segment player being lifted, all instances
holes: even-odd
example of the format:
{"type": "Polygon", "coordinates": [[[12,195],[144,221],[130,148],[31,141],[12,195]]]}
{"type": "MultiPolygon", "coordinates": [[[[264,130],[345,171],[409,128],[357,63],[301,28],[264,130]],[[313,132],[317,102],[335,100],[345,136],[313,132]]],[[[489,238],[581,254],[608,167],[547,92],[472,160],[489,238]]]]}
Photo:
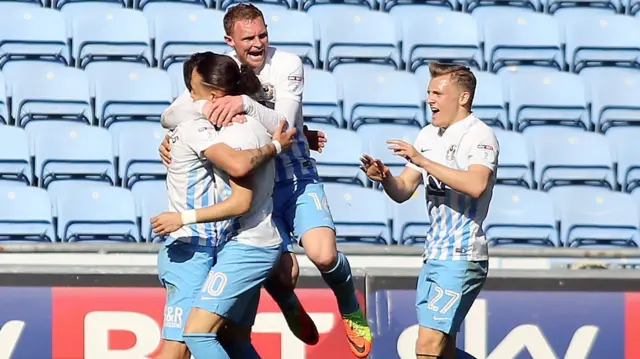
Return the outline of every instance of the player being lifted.
{"type": "MultiPolygon", "coordinates": [[[[228,319],[250,328],[254,318],[251,313],[256,311],[260,285],[278,259],[281,240],[271,220],[272,203],[271,198],[274,173],[272,159],[283,149],[290,148],[296,129],[284,132],[284,120],[271,140],[264,127],[254,119],[217,131],[210,122],[188,106],[177,107],[166,115],[186,117],[185,121],[169,130],[174,146],[174,160],[168,169],[167,186],[170,210],[151,219],[154,232],[170,236],[160,251],[158,261],[159,277],[167,291],[162,350],[159,359],[188,359],[190,355],[183,336],[186,323],[187,343],[197,358],[225,358],[225,356],[210,356],[221,350],[217,336],[219,327],[228,319]],[[194,303],[199,307],[189,314],[194,303]],[[255,170],[254,180],[249,175],[255,170]],[[229,190],[230,185],[231,195],[225,199],[229,190]]],[[[233,60],[224,55],[209,53],[194,54],[184,65],[186,85],[200,100],[227,94],[254,93],[261,90],[261,85],[251,68],[244,66],[241,72],[233,60]]],[[[225,349],[235,358],[255,358],[254,351],[248,340],[227,341],[225,349]]]]}
{"type": "MultiPolygon", "coordinates": [[[[284,313],[290,327],[296,336],[307,344],[315,344],[318,339],[317,329],[300,304],[293,290],[298,276],[297,262],[292,250],[290,234],[298,238],[308,257],[319,269],[324,279],[336,296],[350,347],[356,357],[363,358],[370,354],[372,340],[371,331],[358,303],[348,260],[343,254],[337,251],[335,229],[322,184],[319,180],[314,160],[310,157],[307,139],[303,135],[303,119],[301,106],[304,76],[302,63],[298,56],[269,47],[267,30],[262,12],[251,4],[240,4],[230,8],[224,18],[225,40],[234,50],[230,55],[240,63],[247,64],[254,68],[264,88],[264,96],[262,100],[275,110],[273,120],[269,123],[264,123],[267,128],[273,128],[280,118],[285,118],[291,127],[298,128],[298,135],[290,151],[281,155],[275,160],[276,172],[276,182],[274,190],[274,219],[283,238],[283,254],[275,274],[265,284],[265,288],[276,301],[284,313]]],[[[229,96],[205,105],[204,111],[208,118],[218,125],[225,125],[235,116],[247,112],[247,97],[229,96]]],[[[160,150],[165,162],[169,161],[170,141],[164,141],[160,150]]]]}
{"type": "Polygon", "coordinates": [[[362,157],[362,168],[369,178],[382,184],[385,192],[396,202],[404,202],[410,198],[421,182],[425,183],[427,208],[431,224],[426,236],[426,244],[423,257],[424,263],[418,282],[416,303],[419,325],[419,334],[416,346],[417,359],[456,359],[456,336],[462,322],[484,283],[488,272],[488,249],[482,226],[491,200],[499,151],[498,143],[492,129],[472,114],[471,110],[476,84],[475,76],[466,66],[435,64],[430,65],[431,80],[429,85],[427,102],[432,112],[432,123],[421,130],[413,145],[399,140],[386,141],[394,154],[407,159],[409,163],[399,176],[393,176],[383,163],[366,155],[362,157]]]}

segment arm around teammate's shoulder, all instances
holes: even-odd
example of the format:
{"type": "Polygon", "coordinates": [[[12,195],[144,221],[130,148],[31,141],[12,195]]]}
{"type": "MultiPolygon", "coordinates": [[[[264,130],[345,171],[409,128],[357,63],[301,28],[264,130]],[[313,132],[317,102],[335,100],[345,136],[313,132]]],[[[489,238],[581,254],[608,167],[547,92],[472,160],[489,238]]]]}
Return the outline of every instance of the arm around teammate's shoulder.
{"type": "Polygon", "coordinates": [[[254,170],[271,160],[282,152],[287,151],[291,146],[297,130],[293,128],[285,131],[286,122],[282,120],[273,136],[272,142],[259,148],[252,149],[238,150],[231,147],[227,144],[222,142],[212,145],[203,152],[204,156],[217,167],[224,171],[232,177],[238,178],[245,177],[254,170]]]}

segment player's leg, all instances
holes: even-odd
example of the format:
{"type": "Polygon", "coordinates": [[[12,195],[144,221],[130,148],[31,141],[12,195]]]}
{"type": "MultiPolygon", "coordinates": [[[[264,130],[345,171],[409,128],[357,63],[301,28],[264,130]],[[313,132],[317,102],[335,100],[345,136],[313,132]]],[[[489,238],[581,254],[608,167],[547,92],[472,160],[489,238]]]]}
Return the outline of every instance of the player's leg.
{"type": "Polygon", "coordinates": [[[486,279],[488,268],[488,262],[452,261],[429,260],[424,265],[418,281],[416,301],[416,306],[420,328],[416,346],[416,354],[418,359],[455,359],[455,339],[460,326],[474,301],[479,293],[486,279]]]}
{"type": "Polygon", "coordinates": [[[260,298],[260,288],[256,288],[255,293],[247,305],[243,316],[236,322],[229,322],[220,335],[220,339],[231,359],[248,359],[261,358],[251,341],[251,328],[254,325],[260,298]]]}
{"type": "Polygon", "coordinates": [[[172,241],[162,247],[158,256],[158,271],[160,280],[167,292],[167,296],[164,314],[164,320],[162,334],[163,341],[161,351],[157,358],[162,359],[189,359],[191,355],[183,339],[183,330],[193,303],[203,284],[213,260],[213,249],[179,241],[172,241]]]}
{"type": "Polygon", "coordinates": [[[290,235],[292,231],[285,218],[292,217],[295,212],[295,200],[293,187],[289,184],[281,184],[274,187],[274,209],[273,220],[276,225],[283,240],[282,245],[282,254],[273,274],[268,278],[264,285],[265,289],[278,305],[282,312],[292,333],[303,342],[308,345],[318,344],[319,338],[317,327],[300,302],[294,290],[296,286],[299,273],[298,263],[294,253],[290,235]]]}
{"type": "Polygon", "coordinates": [[[351,350],[356,357],[363,358],[369,355],[371,349],[372,339],[371,330],[359,304],[351,272],[351,268],[347,258],[337,250],[335,228],[329,208],[323,185],[314,181],[298,182],[295,213],[291,221],[294,229],[294,236],[299,238],[307,256],[316,266],[327,284],[335,294],[344,324],[351,350]]]}
{"type": "Polygon", "coordinates": [[[187,344],[196,359],[218,358],[225,359],[230,357],[222,345],[218,337],[218,333],[229,321],[236,322],[243,318],[256,293],[272,271],[280,255],[280,247],[255,247],[233,241],[225,243],[219,250],[216,263],[212,268],[192,311],[187,321],[184,337],[187,344]]]}

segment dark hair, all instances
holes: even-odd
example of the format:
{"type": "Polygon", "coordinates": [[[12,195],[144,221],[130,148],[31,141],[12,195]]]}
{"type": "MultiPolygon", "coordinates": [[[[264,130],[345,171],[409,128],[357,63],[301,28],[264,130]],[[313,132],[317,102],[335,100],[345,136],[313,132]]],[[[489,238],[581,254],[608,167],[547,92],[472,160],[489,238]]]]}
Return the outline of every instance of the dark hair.
{"type": "Polygon", "coordinates": [[[242,3],[237,5],[230,7],[227,11],[223,19],[223,23],[226,35],[230,36],[233,31],[233,28],[236,22],[240,20],[253,20],[259,18],[264,21],[264,17],[262,12],[258,8],[251,4],[242,3]]]}
{"type": "Polygon", "coordinates": [[[202,77],[204,85],[222,90],[228,95],[240,95],[244,94],[254,97],[259,95],[262,91],[262,86],[254,71],[250,66],[246,65],[239,66],[236,61],[227,55],[216,54],[211,52],[193,54],[192,68],[202,77]]]}

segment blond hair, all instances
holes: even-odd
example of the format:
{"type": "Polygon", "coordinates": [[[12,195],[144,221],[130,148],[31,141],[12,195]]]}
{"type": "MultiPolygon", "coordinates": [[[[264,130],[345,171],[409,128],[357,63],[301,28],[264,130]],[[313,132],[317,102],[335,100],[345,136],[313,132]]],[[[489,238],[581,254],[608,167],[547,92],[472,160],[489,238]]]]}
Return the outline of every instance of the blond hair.
{"type": "Polygon", "coordinates": [[[473,100],[477,82],[475,76],[467,66],[453,64],[433,63],[429,63],[429,71],[432,79],[433,78],[449,75],[450,80],[458,85],[464,91],[470,93],[469,104],[469,107],[473,100]]]}

